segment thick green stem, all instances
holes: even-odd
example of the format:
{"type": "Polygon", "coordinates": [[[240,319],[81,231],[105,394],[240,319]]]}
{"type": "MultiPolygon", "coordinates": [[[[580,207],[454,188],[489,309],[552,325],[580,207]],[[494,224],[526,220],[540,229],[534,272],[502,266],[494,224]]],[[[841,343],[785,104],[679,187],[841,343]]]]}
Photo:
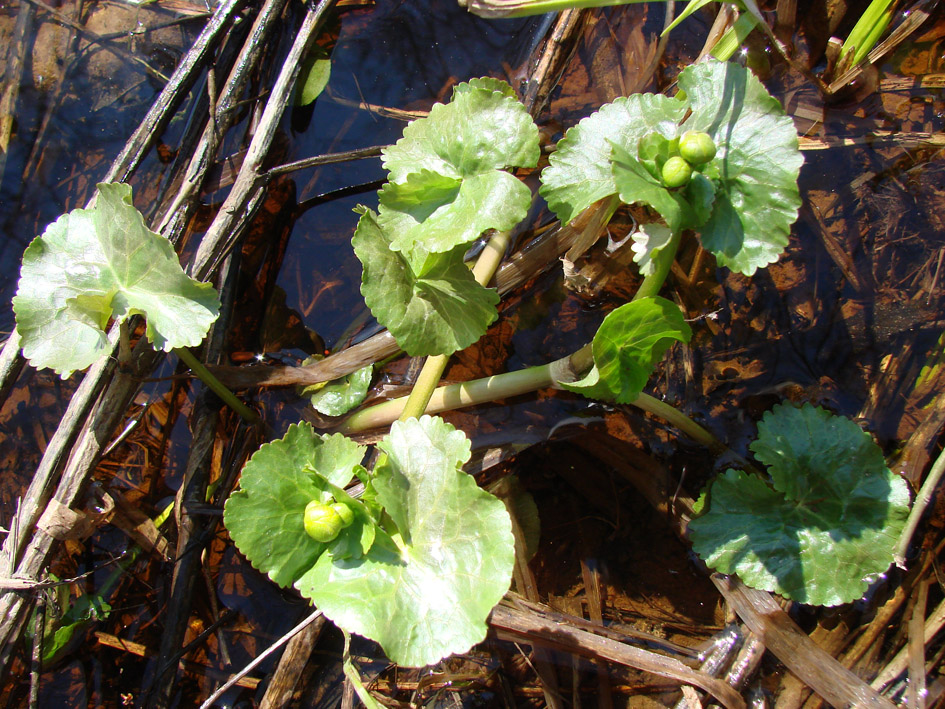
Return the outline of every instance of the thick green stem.
{"type": "Polygon", "coordinates": [[[655,265],[654,270],[651,274],[645,277],[634,297],[633,300],[657,295],[661,289],[672,267],[681,239],[681,232],[674,233],[667,245],[657,252],[653,260],[655,265]]]}
{"type": "MultiPolygon", "coordinates": [[[[403,420],[426,413],[433,414],[522,394],[553,386],[559,381],[569,381],[588,370],[593,364],[592,348],[590,343],[571,355],[552,363],[463,383],[436,388],[448,361],[447,356],[437,356],[428,358],[409,397],[396,398],[359,412],[350,417],[339,430],[349,433],[385,426],[398,419],[403,420]]],[[[657,294],[666,280],[680,243],[680,234],[676,234],[654,259],[655,265],[654,271],[644,279],[633,300],[657,294]]],[[[508,244],[509,233],[501,233],[492,238],[472,271],[480,283],[488,283],[508,244]]],[[[705,435],[712,436],[693,423],[705,435]]],[[[692,437],[699,441],[701,433],[692,437]]]]}
{"type": "Polygon", "coordinates": [[[176,348],[174,351],[178,356],[204,384],[210,388],[217,396],[241,416],[245,420],[251,423],[259,421],[259,416],[242,402],[224,385],[186,348],[176,348]]]}
{"type": "MultiPolygon", "coordinates": [[[[573,355],[548,364],[514,372],[509,372],[485,378],[437,388],[432,392],[423,413],[434,414],[527,393],[555,385],[559,377],[555,373],[571,367],[571,359],[577,357],[580,362],[590,361],[590,356],[581,356],[583,349],[573,355]]],[[[405,420],[412,395],[391,400],[356,413],[348,418],[339,430],[344,433],[351,433],[388,425],[399,418],[405,420]]]]}
{"type": "MultiPolygon", "coordinates": [[[[438,355],[428,357],[424,364],[408,399],[399,416],[402,421],[412,417],[418,418],[425,413],[432,413],[428,407],[430,399],[445,370],[449,360],[449,355],[438,355]]],[[[494,234],[480,254],[472,270],[473,275],[479,284],[485,286],[492,278],[510,242],[511,232],[505,231],[494,234]]]]}
{"type": "MultiPolygon", "coordinates": [[[[438,388],[431,394],[426,413],[434,414],[516,396],[555,386],[562,380],[572,381],[592,365],[591,349],[588,345],[569,356],[548,364],[438,388]]],[[[700,443],[715,451],[726,450],[725,445],[697,423],[671,406],[645,394],[641,394],[631,404],[663,419],[700,443]]],[[[359,412],[348,419],[339,430],[348,434],[385,426],[402,416],[409,397],[400,397],[359,412]]]]}

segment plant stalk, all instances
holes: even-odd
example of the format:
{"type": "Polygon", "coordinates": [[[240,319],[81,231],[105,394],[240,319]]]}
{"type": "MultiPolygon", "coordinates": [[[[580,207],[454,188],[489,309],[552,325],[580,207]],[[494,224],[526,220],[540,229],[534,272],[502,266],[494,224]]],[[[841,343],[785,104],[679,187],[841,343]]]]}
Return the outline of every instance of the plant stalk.
{"type": "Polygon", "coordinates": [[[242,402],[224,385],[186,348],[175,348],[174,352],[191,370],[195,375],[223,401],[241,416],[246,421],[252,423],[259,421],[259,416],[242,402]]]}
{"type": "MultiPolygon", "coordinates": [[[[404,421],[412,417],[418,418],[425,413],[432,413],[428,407],[431,397],[445,370],[449,360],[449,355],[435,355],[427,358],[409,396],[400,413],[399,420],[404,421]]],[[[474,276],[479,284],[484,286],[492,279],[508,247],[511,237],[511,231],[496,232],[480,254],[472,270],[474,276]]]]}
{"type": "MultiPolygon", "coordinates": [[[[418,417],[424,413],[433,414],[519,395],[545,388],[557,386],[558,382],[574,381],[593,366],[592,345],[589,343],[573,354],[551,363],[462,383],[435,388],[448,362],[448,357],[441,355],[428,357],[409,397],[396,398],[356,413],[347,419],[338,430],[344,433],[351,433],[385,426],[396,420],[418,417]]],[[[666,246],[654,256],[654,272],[645,277],[633,300],[657,294],[666,280],[682,237],[680,233],[674,235],[666,246]]],[[[487,283],[502,257],[508,243],[509,233],[497,233],[485,248],[473,270],[478,282],[487,283]]],[[[724,447],[717,439],[682,414],[672,410],[687,423],[676,426],[691,435],[696,440],[703,443],[711,439],[713,447],[724,447]]],[[[674,421],[676,417],[664,416],[668,421],[674,421]]]]}
{"type": "Polygon", "coordinates": [[[901,568],[906,568],[906,556],[913,536],[928,506],[932,499],[945,471],[945,451],[939,454],[917,494],[911,510],[894,551],[894,562],[901,568]]]}

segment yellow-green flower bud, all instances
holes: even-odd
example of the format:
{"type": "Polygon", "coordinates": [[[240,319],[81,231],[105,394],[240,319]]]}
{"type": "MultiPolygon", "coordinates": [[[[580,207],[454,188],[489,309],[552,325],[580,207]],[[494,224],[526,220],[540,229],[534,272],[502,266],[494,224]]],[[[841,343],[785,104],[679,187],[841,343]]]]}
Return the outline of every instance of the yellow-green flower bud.
{"type": "Polygon", "coordinates": [[[342,521],[342,528],[346,528],[352,524],[354,520],[354,513],[351,507],[342,503],[335,503],[330,506],[338,514],[342,521]]]}
{"type": "Polygon", "coordinates": [[[661,172],[663,183],[669,188],[677,188],[686,185],[690,180],[692,173],[692,168],[688,162],[679,156],[674,156],[667,159],[662,168],[661,172]]]}
{"type": "Polygon", "coordinates": [[[691,165],[695,166],[704,164],[710,161],[715,157],[717,149],[712,139],[707,133],[689,130],[685,132],[680,140],[679,147],[679,154],[683,158],[691,165]]]}
{"type": "Polygon", "coordinates": [[[309,502],[304,511],[303,524],[306,533],[315,541],[326,543],[334,540],[345,526],[343,518],[333,506],[313,500],[309,502]]]}

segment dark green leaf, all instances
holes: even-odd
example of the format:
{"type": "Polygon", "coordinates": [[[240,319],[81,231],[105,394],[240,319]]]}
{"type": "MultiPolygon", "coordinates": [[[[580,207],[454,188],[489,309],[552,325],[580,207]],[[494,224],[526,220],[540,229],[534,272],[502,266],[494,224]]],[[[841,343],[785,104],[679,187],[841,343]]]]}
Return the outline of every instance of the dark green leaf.
{"type": "Polygon", "coordinates": [[[635,400],[642,391],[656,364],[674,341],[689,342],[691,330],[676,305],[658,296],[637,299],[620,307],[606,317],[595,335],[592,346],[595,365],[584,379],[570,384],[560,383],[564,388],[594,398],[626,404],[635,400]]]}
{"type": "Polygon", "coordinates": [[[404,254],[390,249],[390,238],[380,227],[373,212],[368,210],[361,217],[352,244],[363,266],[361,291],[369,308],[380,323],[388,328],[400,346],[411,356],[447,354],[463,349],[478,340],[497,316],[496,305],[499,299],[495,291],[479,285],[462,259],[462,248],[451,253],[431,254],[421,260],[413,253],[404,254]],[[422,272],[417,274],[411,260],[423,262],[422,272]]]}
{"type": "Polygon", "coordinates": [[[710,486],[707,512],[689,523],[694,549],[707,564],[723,573],[737,573],[745,583],[809,604],[832,605],[853,601],[863,595],[872,579],[886,570],[893,560],[893,550],[908,515],[909,493],[906,483],[886,467],[882,453],[870,437],[851,421],[808,404],[800,408],[782,404],[765,414],[752,449],[759,460],[768,465],[772,485],[757,477],[730,469],[710,486]]]}

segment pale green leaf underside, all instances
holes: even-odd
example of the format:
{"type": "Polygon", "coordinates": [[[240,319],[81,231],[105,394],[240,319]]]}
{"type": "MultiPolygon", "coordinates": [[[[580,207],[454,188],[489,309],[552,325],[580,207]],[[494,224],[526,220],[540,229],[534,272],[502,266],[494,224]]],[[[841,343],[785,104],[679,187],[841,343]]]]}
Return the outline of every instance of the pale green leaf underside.
{"type": "Polygon", "coordinates": [[[687,107],[684,102],[658,94],[636,94],[629,97],[620,98],[584,119],[570,129],[549,158],[549,166],[542,171],[540,193],[551,209],[563,223],[568,223],[593,203],[617,192],[611,169],[612,144],[616,144],[635,154],[641,137],[655,130],[670,139],[677,136],[677,123],[684,117],[687,107]]]}
{"type": "Polygon", "coordinates": [[[303,519],[305,507],[312,500],[327,502],[332,499],[332,491],[326,481],[340,488],[348,484],[364,454],[365,448],[339,434],[319,436],[308,422],[290,426],[285,436],[260,447],[247,463],[242,472],[239,489],[230,496],[225,505],[224,516],[225,525],[236,545],[256,569],[267,574],[276,583],[284,587],[290,586],[309,570],[327,546],[308,537],[304,530],[303,519]]]}
{"type": "Polygon", "coordinates": [[[691,336],[691,329],[674,303],[657,296],[638,299],[626,304],[608,314],[595,335],[592,345],[594,366],[585,378],[573,383],[560,383],[564,388],[593,398],[625,404],[633,402],[642,391],[656,364],[674,341],[688,342],[691,336]]]}
{"type": "Polygon", "coordinates": [[[672,233],[670,228],[660,224],[653,223],[641,225],[638,230],[632,233],[632,242],[633,260],[638,264],[641,275],[648,276],[655,272],[655,256],[671,241],[672,233]]]}
{"type": "Polygon", "coordinates": [[[478,340],[497,316],[496,305],[499,299],[497,293],[478,284],[462,260],[462,253],[457,251],[441,254],[432,254],[427,260],[422,275],[416,274],[404,253],[389,250],[389,237],[380,227],[373,212],[369,210],[362,215],[352,242],[356,254],[363,266],[361,291],[366,303],[379,322],[389,329],[400,347],[412,356],[447,354],[466,348],[478,340]]]}
{"type": "Polygon", "coordinates": [[[160,350],[199,345],[219,312],[219,300],[213,286],[190,279],[183,271],[170,241],[146,228],[142,215],[133,206],[130,186],[123,184],[100,184],[94,209],[76,209],[49,225],[43,234],[33,240],[24,254],[18,289],[13,304],[24,354],[36,368],[50,367],[64,377],[90,365],[110,349],[104,330],[111,318],[118,322],[137,313],[147,316],[147,338],[160,350]]]}
{"type": "Polygon", "coordinates": [[[394,424],[384,447],[389,457],[378,496],[403,530],[409,530],[409,541],[401,550],[382,534],[364,559],[338,561],[325,554],[297,584],[298,589],[339,626],[379,642],[392,661],[405,666],[429,665],[452,653],[463,652],[486,636],[486,616],[509,588],[514,557],[510,520],[502,502],[476,486],[475,480],[458,468],[469,457],[469,444],[464,435],[440,419],[426,416],[394,424]]]}
{"type": "Polygon", "coordinates": [[[717,206],[711,218],[700,229],[703,246],[715,255],[720,264],[747,275],[777,260],[787,244],[791,226],[796,219],[800,203],[797,179],[803,158],[798,148],[796,129],[778,101],[771,96],[750,70],[733,63],[707,61],[686,68],[679,76],[679,86],[686,94],[693,112],[681,129],[706,131],[720,148],[711,164],[718,172],[717,206]]]}
{"type": "Polygon", "coordinates": [[[724,573],[737,573],[745,583],[809,604],[835,605],[855,600],[865,594],[871,577],[884,572],[893,561],[893,550],[908,514],[909,494],[906,483],[887,468],[879,448],[854,422],[808,404],[801,408],[781,404],[766,414],[759,426],[758,439],[750,446],[759,460],[768,465],[773,485],[739,471],[729,470],[711,485],[708,512],[689,523],[693,547],[708,565],[724,573]]]}

